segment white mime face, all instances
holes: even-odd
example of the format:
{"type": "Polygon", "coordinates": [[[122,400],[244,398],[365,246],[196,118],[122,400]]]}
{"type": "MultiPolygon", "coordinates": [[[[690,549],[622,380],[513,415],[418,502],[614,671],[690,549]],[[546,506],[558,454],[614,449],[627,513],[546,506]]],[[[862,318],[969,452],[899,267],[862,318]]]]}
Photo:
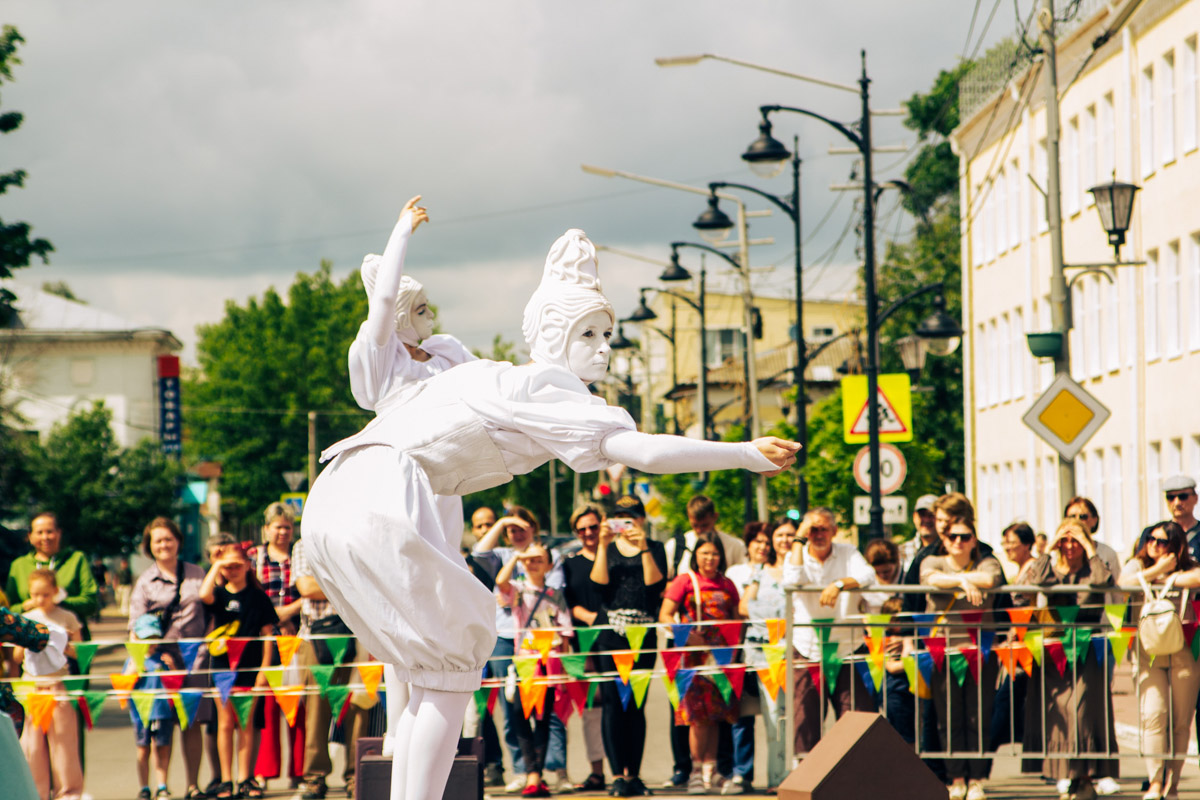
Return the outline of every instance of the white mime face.
{"type": "Polygon", "coordinates": [[[609,314],[603,310],[596,310],[586,315],[575,324],[571,331],[567,345],[567,364],[570,371],[587,383],[603,380],[607,372],[611,353],[609,342],[613,332],[613,322],[609,314]]]}
{"type": "Polygon", "coordinates": [[[409,316],[409,320],[419,340],[425,340],[433,334],[435,315],[429,305],[425,294],[422,290],[413,300],[413,305],[409,316]]]}

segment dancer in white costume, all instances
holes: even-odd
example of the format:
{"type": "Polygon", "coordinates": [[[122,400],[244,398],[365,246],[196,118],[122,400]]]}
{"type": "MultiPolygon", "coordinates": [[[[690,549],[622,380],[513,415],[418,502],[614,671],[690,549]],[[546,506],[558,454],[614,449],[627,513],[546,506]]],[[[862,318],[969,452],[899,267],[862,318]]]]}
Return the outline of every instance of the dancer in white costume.
{"type": "Polygon", "coordinates": [[[413,686],[395,738],[392,800],[425,800],[441,797],[452,762],[463,713],[495,643],[494,597],[470,574],[458,550],[462,520],[444,515],[438,496],[459,495],[497,486],[556,457],[578,471],[595,471],[618,462],[651,474],[743,468],[772,475],[793,464],[799,445],[767,436],[749,443],[721,443],[639,433],[628,413],[590,394],[585,383],[602,379],[607,371],[614,314],[600,288],[593,245],[580,230],[569,230],[551,247],[541,284],[526,306],[523,330],[534,361],[523,366],[479,360],[401,388],[386,412],[359,433],[327,450],[322,458],[333,460],[314,484],[305,507],[306,551],[320,584],[354,633],[381,660],[396,664],[398,677],[413,686]]]}
{"type": "MultiPolygon", "coordinates": [[[[364,257],[360,273],[368,298],[368,314],[349,350],[349,370],[352,394],[361,408],[383,414],[407,384],[419,381],[476,358],[457,338],[447,334],[433,334],[434,315],[422,285],[403,272],[409,238],[429,216],[417,195],[405,204],[382,255],[370,254],[364,257]]],[[[387,663],[384,671],[387,702],[387,730],[383,743],[383,755],[392,755],[401,714],[409,699],[409,686],[398,678],[395,665],[387,663]]],[[[443,518],[462,517],[461,497],[443,496],[437,499],[443,518]]]]}

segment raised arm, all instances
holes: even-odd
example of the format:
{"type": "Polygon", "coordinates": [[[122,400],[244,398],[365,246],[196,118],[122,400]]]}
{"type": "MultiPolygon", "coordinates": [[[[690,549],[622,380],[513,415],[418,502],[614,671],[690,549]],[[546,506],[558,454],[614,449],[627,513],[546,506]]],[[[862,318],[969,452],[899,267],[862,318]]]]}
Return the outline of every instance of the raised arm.
{"type": "Polygon", "coordinates": [[[610,529],[607,521],[600,524],[599,545],[589,577],[592,582],[598,585],[607,585],[609,581],[609,573],[607,561],[607,547],[615,541],[616,536],[610,529]]]}
{"type": "Polygon", "coordinates": [[[795,463],[795,454],[800,448],[799,444],[772,437],[763,437],[750,442],[737,443],[704,441],[664,434],[647,434],[630,430],[619,430],[607,436],[601,444],[601,451],[612,460],[647,473],[664,474],[743,468],[773,476],[795,463]]]}
{"type": "Polygon", "coordinates": [[[367,326],[370,337],[380,348],[387,343],[395,327],[396,299],[403,274],[406,251],[409,238],[421,222],[429,220],[425,210],[416,205],[420,199],[420,195],[408,200],[392,232],[381,259],[373,291],[369,300],[367,326]]]}

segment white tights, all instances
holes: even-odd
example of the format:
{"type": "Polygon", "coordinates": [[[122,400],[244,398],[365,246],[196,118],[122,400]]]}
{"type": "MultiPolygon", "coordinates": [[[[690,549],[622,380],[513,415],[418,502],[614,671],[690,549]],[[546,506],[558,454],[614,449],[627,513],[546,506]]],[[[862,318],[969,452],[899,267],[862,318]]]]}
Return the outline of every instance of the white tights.
{"type": "MultiPolygon", "coordinates": [[[[390,800],[441,800],[452,767],[466,709],[472,697],[471,692],[447,692],[409,685],[407,702],[400,714],[395,728],[391,791],[390,800]]],[[[393,705],[389,693],[389,706],[393,705]]]]}
{"type": "Polygon", "coordinates": [[[383,741],[382,754],[385,758],[393,756],[395,749],[395,737],[399,727],[401,716],[409,701],[410,693],[410,685],[406,682],[402,682],[397,675],[394,664],[386,664],[384,670],[385,687],[387,700],[386,705],[387,718],[386,723],[386,730],[383,741]]]}

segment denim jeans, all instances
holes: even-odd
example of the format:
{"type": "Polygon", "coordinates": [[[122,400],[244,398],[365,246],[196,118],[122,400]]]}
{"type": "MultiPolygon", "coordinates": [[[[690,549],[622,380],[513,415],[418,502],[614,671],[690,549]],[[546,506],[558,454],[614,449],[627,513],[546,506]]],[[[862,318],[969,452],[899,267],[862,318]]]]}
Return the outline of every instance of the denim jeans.
{"type": "Polygon", "coordinates": [[[753,780],[755,749],[755,715],[740,717],[732,726],[733,764],[733,775],[743,777],[745,785],[752,784],[753,780]]]}

